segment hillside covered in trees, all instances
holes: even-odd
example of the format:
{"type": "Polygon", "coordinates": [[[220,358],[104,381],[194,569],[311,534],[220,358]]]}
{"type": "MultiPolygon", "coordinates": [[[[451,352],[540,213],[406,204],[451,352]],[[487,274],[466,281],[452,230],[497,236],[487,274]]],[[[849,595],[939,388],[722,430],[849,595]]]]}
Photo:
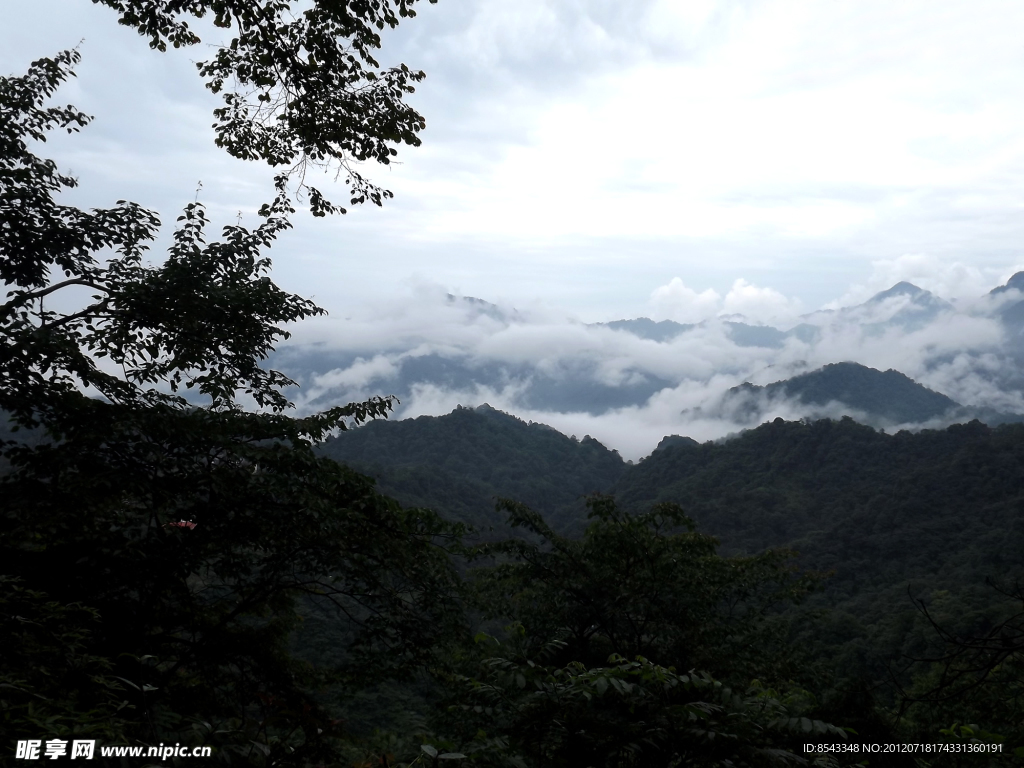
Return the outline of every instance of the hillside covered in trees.
{"type": "MultiPolygon", "coordinates": [[[[189,765],[193,749],[210,750],[209,764],[266,767],[668,768],[794,766],[1002,766],[1024,764],[1024,633],[1020,523],[1024,426],[964,424],[937,431],[885,435],[851,421],[771,422],[716,445],[673,436],[635,466],[591,438],[577,439],[484,407],[391,424],[392,397],[372,397],[302,417],[289,416],[291,378],[264,364],[292,323],[326,311],[273,283],[266,251],[288,229],[299,200],[317,217],[345,211],[307,183],[306,169],[328,165],[347,183],[349,204],[381,203],[392,194],[361,175],[357,161],[391,162],[400,144],[416,146],[426,120],[403,99],[425,75],[404,65],[384,68],[373,58],[383,31],[415,16],[416,0],[306,3],[301,11],[281,2],[99,0],[158,51],[199,44],[200,17],[237,36],[196,69],[224,105],[214,111],[216,144],[233,156],[281,169],[253,227],[236,220],[211,237],[205,206],[197,199],[182,207],[164,259],[147,258],[161,226],[157,213],[121,198],[111,207],[76,208],[60,196],[79,182],[36,153],[49,133],[84,129],[93,118],[51,98],[82,58],[77,49],[36,60],[19,76],[0,77],[0,278],[8,288],[0,313],[0,751],[4,761],[96,759],[98,765],[125,765],[108,747],[129,748],[172,765],[189,765]],[[81,743],[97,745],[95,757],[76,752],[81,743]]],[[[735,327],[749,343],[768,332],[735,327]]]]}
{"type": "Polygon", "coordinates": [[[447,518],[485,529],[495,526],[506,532],[504,515],[495,511],[496,498],[513,498],[542,513],[556,528],[577,525],[586,514],[582,496],[610,491],[627,466],[620,456],[589,436],[578,441],[545,425],[526,422],[485,405],[474,409],[458,408],[446,416],[400,421],[376,421],[329,439],[319,448],[320,453],[376,478],[382,490],[406,505],[442,510],[447,518]]]}
{"type": "MultiPolygon", "coordinates": [[[[955,636],[983,636],[1022,607],[1006,595],[1024,572],[1024,425],[989,427],[977,421],[937,430],[886,434],[848,419],[805,423],[777,420],[714,444],[667,438],[654,453],[633,466],[589,439],[581,442],[488,408],[460,409],[448,415],[391,423],[374,423],[327,442],[323,451],[379,478],[382,487],[408,505],[425,506],[470,525],[490,526],[498,497],[535,500],[533,509],[570,536],[579,534],[587,524],[568,496],[585,488],[614,497],[621,508],[639,516],[659,504],[677,504],[705,535],[715,536],[725,557],[759,556],[769,552],[790,552],[790,564],[801,572],[821,574],[819,586],[799,604],[783,609],[792,642],[809,653],[802,682],[833,701],[861,690],[860,710],[845,713],[865,723],[869,713],[896,707],[902,686],[912,686],[918,669],[910,660],[941,653],[941,643],[931,618],[955,636]],[[452,461],[458,461],[463,484],[475,492],[450,499],[410,478],[444,477],[452,461]],[[565,490],[557,494],[546,491],[554,485],[565,490]]],[[[1003,719],[999,728],[1016,727],[1003,719]]]]}

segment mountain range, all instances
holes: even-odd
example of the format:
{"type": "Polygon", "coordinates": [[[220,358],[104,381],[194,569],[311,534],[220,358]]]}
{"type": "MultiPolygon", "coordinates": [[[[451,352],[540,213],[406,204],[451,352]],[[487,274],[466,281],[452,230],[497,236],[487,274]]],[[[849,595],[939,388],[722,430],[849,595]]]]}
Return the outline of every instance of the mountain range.
{"type": "Polygon", "coordinates": [[[807,409],[805,418],[817,416],[849,416],[862,423],[883,428],[906,426],[960,423],[976,420],[992,425],[1024,420],[1024,415],[1000,412],[990,408],[966,407],[946,396],[921,385],[893,368],[883,372],[852,362],[827,364],[820,369],[762,386],[746,383],[729,389],[717,406],[729,410],[734,418],[754,424],[760,423],[773,402],[796,402],[807,409]]]}
{"type": "MultiPolygon", "coordinates": [[[[830,608],[815,640],[832,646],[831,657],[850,674],[884,675],[889,657],[916,647],[923,626],[911,598],[938,600],[948,626],[969,629],[996,618],[994,596],[985,579],[1001,583],[1024,572],[1024,424],[1006,424],[993,429],[977,421],[941,429],[886,434],[846,418],[808,422],[774,420],[725,440],[701,443],[681,436],[666,437],[652,454],[633,464],[592,438],[569,436],[485,406],[393,422],[373,422],[336,436],[317,450],[376,478],[382,490],[408,506],[428,507],[449,518],[474,526],[485,540],[517,535],[494,509],[499,497],[520,500],[541,514],[557,532],[576,538],[587,524],[584,494],[614,494],[621,508],[635,514],[667,501],[681,505],[700,531],[718,538],[722,554],[743,555],[781,548],[796,551],[795,567],[830,574],[808,608],[830,608]]],[[[876,379],[925,402],[929,396],[894,375],[876,371],[876,379]]]]}
{"type": "Polygon", "coordinates": [[[542,511],[549,517],[566,523],[583,515],[582,495],[608,491],[627,466],[620,456],[588,435],[580,438],[566,436],[546,425],[526,422],[484,404],[475,408],[459,407],[443,417],[424,416],[400,421],[374,421],[328,440],[321,448],[323,454],[377,479],[383,491],[409,506],[423,506],[443,511],[450,519],[508,533],[502,516],[494,512],[494,499],[502,497],[515,498],[542,511]]]}
{"type": "Polygon", "coordinates": [[[485,402],[530,421],[552,424],[565,432],[589,433],[634,460],[650,453],[666,433],[688,435],[700,441],[721,437],[777,417],[791,419],[852,416],[877,427],[932,426],[977,418],[995,425],[1024,413],[1024,272],[982,296],[953,303],[908,282],[900,282],[857,305],[808,313],[787,326],[759,325],[734,315],[687,323],[641,317],[592,324],[498,305],[477,298],[444,294],[393,307],[386,313],[341,321],[317,343],[283,344],[270,363],[302,385],[289,392],[303,413],[380,394],[395,394],[399,400],[396,418],[445,414],[458,405],[474,406],[485,402]],[[848,363],[887,373],[892,380],[881,384],[871,374],[842,367],[848,363]],[[912,391],[911,382],[894,379],[899,373],[931,392],[912,391]],[[898,397],[900,404],[882,402],[882,397],[898,397]]]}

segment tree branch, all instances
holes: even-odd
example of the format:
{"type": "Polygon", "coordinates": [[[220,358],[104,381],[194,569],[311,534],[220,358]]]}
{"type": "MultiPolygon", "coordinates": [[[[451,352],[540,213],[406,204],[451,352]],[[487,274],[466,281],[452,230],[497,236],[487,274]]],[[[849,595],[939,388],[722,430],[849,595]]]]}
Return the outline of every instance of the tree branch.
{"type": "Polygon", "coordinates": [[[92,305],[76,313],[66,316],[47,324],[46,328],[51,329],[62,326],[81,318],[90,316],[98,313],[98,311],[107,307],[109,303],[109,299],[104,299],[100,302],[92,305]]]}
{"type": "Polygon", "coordinates": [[[0,314],[5,313],[13,308],[36,299],[40,299],[63,288],[73,285],[79,285],[93,288],[109,294],[109,288],[81,278],[72,278],[36,291],[28,292],[19,295],[15,298],[8,301],[0,306],[0,314]]]}

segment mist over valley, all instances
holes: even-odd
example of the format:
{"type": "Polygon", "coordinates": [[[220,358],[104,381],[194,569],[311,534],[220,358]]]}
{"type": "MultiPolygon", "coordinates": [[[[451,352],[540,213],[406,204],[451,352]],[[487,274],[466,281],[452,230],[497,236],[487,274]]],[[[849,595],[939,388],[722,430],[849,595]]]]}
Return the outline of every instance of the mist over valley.
{"type": "MultiPolygon", "coordinates": [[[[665,435],[684,435],[699,441],[716,440],[774,419],[794,420],[848,417],[883,430],[935,428],[976,419],[993,425],[1022,418],[1024,405],[1024,272],[1019,272],[987,293],[953,302],[904,280],[858,304],[797,315],[784,323],[770,324],[736,313],[714,315],[695,322],[640,317],[588,323],[558,315],[550,309],[525,310],[449,293],[437,285],[421,284],[389,305],[317,324],[300,341],[282,345],[269,363],[301,384],[289,393],[303,413],[379,394],[393,394],[400,398],[392,419],[445,414],[460,406],[488,405],[530,421],[546,424],[568,435],[590,435],[631,461],[650,454],[665,435]]],[[[652,306],[666,292],[652,294],[652,306]]]]}

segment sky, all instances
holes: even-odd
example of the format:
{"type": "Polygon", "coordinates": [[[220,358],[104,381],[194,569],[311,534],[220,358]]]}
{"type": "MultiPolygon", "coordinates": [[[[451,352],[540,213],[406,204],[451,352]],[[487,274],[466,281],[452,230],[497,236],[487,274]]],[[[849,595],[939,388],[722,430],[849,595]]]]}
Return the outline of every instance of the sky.
{"type": "MultiPolygon", "coordinates": [[[[420,148],[400,146],[396,165],[360,169],[396,195],[381,208],[356,205],[347,215],[317,220],[301,210],[270,252],[277,284],[321,304],[331,316],[295,327],[295,341],[341,355],[308,371],[299,406],[333,391],[340,398],[379,393],[409,355],[447,355],[472,365],[530,363],[539,373],[625,386],[638,377],[674,382],[644,404],[597,414],[524,409],[513,380],[503,390],[420,388],[403,415],[436,413],[485,401],[572,433],[589,433],[637,458],[672,430],[708,440],[738,427],[727,418],[704,422],[692,415],[744,379],[764,384],[810,365],[852,359],[881,368],[894,367],[964,403],[1022,410],[1021,392],[998,387],[999,328],[973,311],[970,303],[1024,267],[1024,5],[994,0],[943,1],[655,0],[440,0],[383,37],[382,64],[405,63],[428,74],[409,101],[427,118],[420,148]],[[904,279],[958,304],[963,311],[929,328],[873,336],[852,322],[812,348],[795,342],[773,353],[729,344],[715,318],[738,317],[787,329],[811,312],[853,306],[904,279]],[[639,316],[711,325],[666,347],[583,325],[639,316]],[[499,324],[447,302],[447,294],[480,297],[530,321],[499,324]]],[[[271,169],[231,158],[213,145],[212,112],[221,102],[204,88],[193,63],[208,57],[225,32],[192,21],[204,44],[161,54],[133,31],[116,25],[116,13],[85,0],[0,0],[0,74],[21,74],[32,60],[78,45],[84,60],[56,98],[96,117],[80,135],[54,134],[43,152],[81,181],[64,200],[88,208],[130,199],[159,212],[165,224],[154,254],[168,244],[174,219],[187,202],[202,200],[214,225],[258,223],[254,212],[272,196],[271,169]]],[[[320,187],[344,200],[344,186],[324,179],[320,187]]]]}
{"type": "MultiPolygon", "coordinates": [[[[778,324],[819,307],[850,305],[905,278],[948,298],[981,294],[1022,267],[1024,173],[1024,7],[1012,2],[861,2],[594,0],[442,0],[383,38],[382,63],[406,63],[428,74],[411,101],[428,120],[421,148],[400,147],[398,166],[365,168],[370,177],[396,193],[382,210],[368,205],[327,221],[302,215],[272,251],[277,282],[338,314],[397,295],[413,296],[423,283],[505,304],[552,309],[587,322],[642,315],[688,322],[727,312],[778,324]]],[[[97,118],[83,134],[50,141],[53,157],[83,184],[69,199],[83,205],[106,205],[125,197],[159,211],[167,223],[198,193],[216,223],[253,222],[255,209],[270,196],[269,169],[229,158],[214,146],[210,112],[218,104],[193,70],[219,31],[194,48],[159,54],[132,30],[117,26],[114,12],[83,0],[3,1],[0,72],[20,74],[31,60],[82,43],[78,78],[58,95],[97,118]]]]}

